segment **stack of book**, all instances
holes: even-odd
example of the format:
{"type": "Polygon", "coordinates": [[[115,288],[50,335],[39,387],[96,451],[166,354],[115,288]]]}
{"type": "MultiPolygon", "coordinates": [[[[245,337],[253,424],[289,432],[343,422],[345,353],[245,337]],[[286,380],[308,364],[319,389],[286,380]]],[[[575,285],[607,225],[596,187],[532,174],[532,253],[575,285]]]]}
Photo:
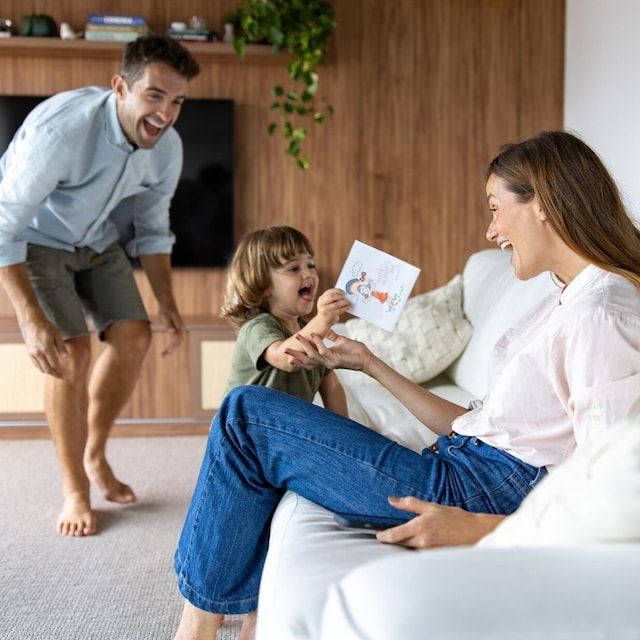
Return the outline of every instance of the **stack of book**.
{"type": "Polygon", "coordinates": [[[216,32],[206,28],[176,28],[172,27],[166,30],[167,35],[177,40],[189,41],[214,42],[220,41],[220,37],[216,32]]]}
{"type": "Polygon", "coordinates": [[[136,15],[118,14],[89,14],[85,29],[85,40],[116,41],[131,41],[149,32],[145,17],[136,15]]]}

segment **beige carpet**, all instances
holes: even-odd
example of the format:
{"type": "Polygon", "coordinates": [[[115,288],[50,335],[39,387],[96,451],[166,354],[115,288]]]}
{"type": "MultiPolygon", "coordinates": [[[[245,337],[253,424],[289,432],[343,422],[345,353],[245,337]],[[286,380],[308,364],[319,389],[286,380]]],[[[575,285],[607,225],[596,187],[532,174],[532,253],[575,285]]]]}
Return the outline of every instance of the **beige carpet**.
{"type": "MultiPolygon", "coordinates": [[[[93,502],[98,514],[99,535],[75,539],[59,536],[55,531],[55,523],[61,504],[60,476],[52,444],[49,440],[0,441],[0,603],[0,639],[8,640],[170,640],[175,634],[182,606],[172,565],[174,551],[199,467],[205,440],[203,436],[148,438],[113,438],[109,444],[109,455],[117,475],[135,489],[139,500],[138,505],[127,507],[114,506],[96,495],[93,502]]],[[[218,635],[218,640],[236,640],[239,631],[240,617],[229,617],[218,635]]]]}

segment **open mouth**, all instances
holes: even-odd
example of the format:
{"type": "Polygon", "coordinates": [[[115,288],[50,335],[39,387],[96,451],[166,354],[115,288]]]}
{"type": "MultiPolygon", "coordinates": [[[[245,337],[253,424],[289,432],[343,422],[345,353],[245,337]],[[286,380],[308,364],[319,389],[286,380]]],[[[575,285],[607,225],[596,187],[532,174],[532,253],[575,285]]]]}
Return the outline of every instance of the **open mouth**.
{"type": "Polygon", "coordinates": [[[500,248],[500,249],[504,251],[512,250],[513,248],[511,242],[507,240],[505,240],[499,244],[500,248]]]}
{"type": "Polygon", "coordinates": [[[309,286],[310,287],[304,287],[299,290],[299,293],[300,297],[306,301],[313,301],[314,299],[314,293],[313,288],[309,286]]]}
{"type": "Polygon", "coordinates": [[[144,120],[143,122],[145,130],[149,135],[154,136],[159,136],[163,129],[163,127],[156,126],[147,120],[144,120]]]}

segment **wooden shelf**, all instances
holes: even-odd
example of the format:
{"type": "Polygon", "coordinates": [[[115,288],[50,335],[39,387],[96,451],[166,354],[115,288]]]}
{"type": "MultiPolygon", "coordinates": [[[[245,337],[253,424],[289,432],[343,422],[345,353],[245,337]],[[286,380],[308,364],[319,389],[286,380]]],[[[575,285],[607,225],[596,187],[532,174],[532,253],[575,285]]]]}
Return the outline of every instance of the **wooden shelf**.
{"type": "MultiPolygon", "coordinates": [[[[112,59],[120,59],[125,42],[95,41],[87,41],[83,39],[71,40],[63,40],[58,38],[13,36],[6,38],[0,38],[0,56],[19,56],[69,58],[112,59]]],[[[245,50],[245,56],[244,60],[238,57],[232,45],[216,42],[208,43],[202,42],[180,41],[201,61],[225,64],[280,65],[287,56],[283,54],[273,56],[271,45],[246,45],[245,50]]]]}

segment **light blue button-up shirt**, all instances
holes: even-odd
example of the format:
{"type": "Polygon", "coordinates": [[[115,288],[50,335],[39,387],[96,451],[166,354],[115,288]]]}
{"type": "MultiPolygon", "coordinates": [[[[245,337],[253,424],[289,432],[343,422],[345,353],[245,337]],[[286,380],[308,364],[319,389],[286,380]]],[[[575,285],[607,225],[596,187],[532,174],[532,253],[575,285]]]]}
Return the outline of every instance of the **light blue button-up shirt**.
{"type": "Polygon", "coordinates": [[[76,247],[87,246],[99,252],[119,239],[118,230],[109,215],[123,211],[135,230],[135,237],[128,242],[127,249],[131,255],[169,253],[175,239],[169,227],[169,206],[182,169],[182,143],[177,132],[171,127],[151,150],[135,148],[127,140],[117,118],[115,94],[108,88],[87,87],[58,94],[38,105],[25,120],[0,160],[0,267],[25,262],[27,242],[72,251],[76,247]]]}

